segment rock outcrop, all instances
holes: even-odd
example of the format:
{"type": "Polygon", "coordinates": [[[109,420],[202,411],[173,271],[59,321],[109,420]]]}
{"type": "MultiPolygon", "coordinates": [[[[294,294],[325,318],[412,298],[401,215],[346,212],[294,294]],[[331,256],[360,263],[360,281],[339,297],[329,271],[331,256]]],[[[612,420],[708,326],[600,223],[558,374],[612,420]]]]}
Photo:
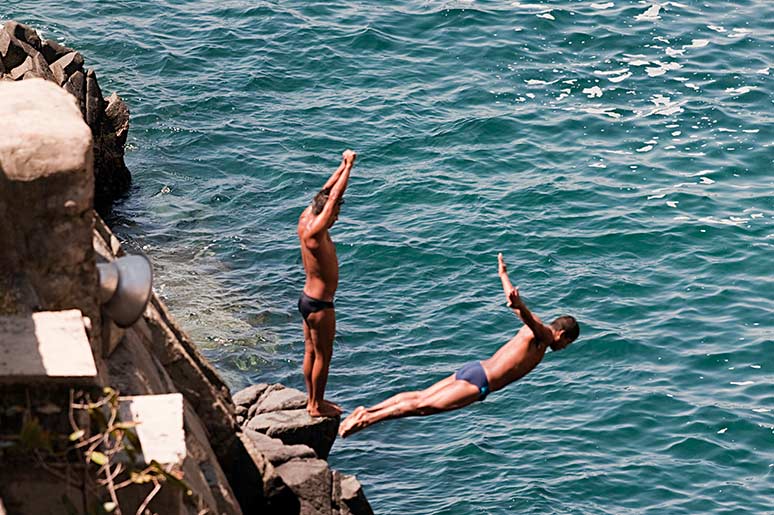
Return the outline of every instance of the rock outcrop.
{"type": "Polygon", "coordinates": [[[373,513],[360,484],[354,476],[344,475],[329,469],[326,461],[335,440],[340,418],[312,417],[306,411],[307,396],[300,391],[277,384],[256,384],[234,394],[236,419],[258,452],[265,456],[276,469],[276,473],[300,501],[301,513],[341,515],[369,515],[373,513]]]}
{"type": "MultiPolygon", "coordinates": [[[[82,499],[75,511],[81,514],[96,503],[113,502],[98,483],[94,467],[77,458],[66,437],[72,426],[89,427],[89,422],[70,416],[74,389],[101,396],[104,386],[120,393],[127,421],[146,424],[139,433],[139,464],[163,468],[169,479],[156,490],[152,482],[133,482],[117,494],[118,502],[131,513],[145,503],[153,514],[256,514],[355,515],[372,513],[356,478],[330,470],[325,460],[335,440],[338,419],[308,417],[303,393],[278,385],[256,385],[231,397],[229,389],[157,297],[153,294],[141,318],[127,328],[118,327],[100,304],[97,262],[113,261],[124,254],[119,242],[93,208],[93,132],[84,118],[80,101],[50,80],[28,76],[24,83],[0,81],[0,116],[9,130],[0,131],[0,365],[0,500],[9,514],[61,512],[62,498],[82,499]],[[39,456],[49,455],[59,462],[47,465],[39,456]],[[13,355],[24,355],[27,359],[16,364],[13,355]],[[29,453],[29,445],[37,449],[34,460],[29,453]],[[182,478],[184,488],[180,488],[172,478],[182,478]]],[[[7,24],[0,37],[1,60],[21,66],[31,57],[25,46],[47,48],[22,26],[7,24]],[[24,60],[14,53],[17,46],[26,52],[24,60]]],[[[73,53],[49,44],[47,52],[60,60],[73,53]]],[[[125,473],[114,478],[118,483],[128,480],[125,473]]],[[[71,58],[60,69],[71,67],[71,58]]]]}
{"type": "Polygon", "coordinates": [[[94,70],[84,68],[85,62],[81,54],[52,40],[42,40],[33,28],[9,20],[0,31],[0,80],[10,80],[15,81],[38,78],[54,82],[76,98],[83,118],[92,132],[94,207],[103,215],[108,212],[114,200],[127,193],[131,183],[131,175],[124,162],[124,148],[128,131],[129,111],[123,100],[114,93],[107,101],[103,98],[94,70]]]}

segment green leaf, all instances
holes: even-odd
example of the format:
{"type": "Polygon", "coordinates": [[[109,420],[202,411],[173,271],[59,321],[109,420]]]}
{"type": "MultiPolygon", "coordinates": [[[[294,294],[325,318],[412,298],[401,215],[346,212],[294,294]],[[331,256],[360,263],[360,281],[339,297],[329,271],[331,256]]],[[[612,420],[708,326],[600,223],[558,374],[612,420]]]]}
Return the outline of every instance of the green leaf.
{"type": "Polygon", "coordinates": [[[130,477],[131,482],[137,484],[141,484],[150,482],[154,480],[154,475],[142,472],[132,471],[130,477]]]}
{"type": "Polygon", "coordinates": [[[71,441],[75,441],[81,439],[84,435],[86,430],[80,429],[69,435],[69,440],[71,441]]]}
{"type": "Polygon", "coordinates": [[[100,466],[104,465],[109,461],[106,455],[102,453],[97,451],[93,451],[89,456],[90,461],[100,466]]]}

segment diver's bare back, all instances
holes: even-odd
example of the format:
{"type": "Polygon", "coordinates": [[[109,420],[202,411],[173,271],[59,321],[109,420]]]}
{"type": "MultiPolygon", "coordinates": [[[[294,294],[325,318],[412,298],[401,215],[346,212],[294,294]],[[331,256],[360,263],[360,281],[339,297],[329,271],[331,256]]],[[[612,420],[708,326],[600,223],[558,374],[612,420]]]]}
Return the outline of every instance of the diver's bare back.
{"type": "Polygon", "coordinates": [[[306,280],[303,291],[309,296],[316,299],[326,301],[332,301],[338,284],[339,272],[338,263],[335,246],[327,229],[322,230],[317,234],[311,234],[310,226],[315,222],[316,216],[312,213],[311,206],[302,212],[299,219],[298,232],[303,263],[306,274],[306,280]]]}
{"type": "Polygon", "coordinates": [[[492,391],[496,391],[526,375],[539,364],[546,352],[546,345],[536,344],[534,335],[531,329],[525,325],[519,331],[511,340],[504,345],[493,355],[488,359],[481,362],[486,374],[492,391]]]}

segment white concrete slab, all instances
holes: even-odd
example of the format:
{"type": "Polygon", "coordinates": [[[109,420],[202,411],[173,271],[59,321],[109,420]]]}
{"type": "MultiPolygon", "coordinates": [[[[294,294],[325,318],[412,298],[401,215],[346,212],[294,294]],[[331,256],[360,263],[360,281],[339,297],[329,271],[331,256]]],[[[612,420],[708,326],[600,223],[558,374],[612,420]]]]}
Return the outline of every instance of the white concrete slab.
{"type": "Polygon", "coordinates": [[[151,395],[124,397],[120,398],[119,415],[123,422],[132,421],[138,423],[135,430],[142,446],[142,459],[146,464],[154,460],[162,464],[181,464],[186,456],[186,448],[183,415],[183,396],[178,393],[169,394],[151,395]]]}
{"type": "Polygon", "coordinates": [[[82,315],[78,309],[54,312],[39,312],[23,316],[0,317],[0,381],[5,383],[70,380],[96,380],[97,373],[90,345],[84,326],[82,315]]]}

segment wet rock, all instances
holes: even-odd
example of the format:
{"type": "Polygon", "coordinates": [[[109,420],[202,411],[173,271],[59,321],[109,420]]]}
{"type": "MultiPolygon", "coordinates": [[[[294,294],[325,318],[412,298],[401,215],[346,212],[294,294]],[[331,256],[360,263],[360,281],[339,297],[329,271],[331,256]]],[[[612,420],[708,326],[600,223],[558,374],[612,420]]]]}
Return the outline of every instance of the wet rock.
{"type": "Polygon", "coordinates": [[[69,53],[76,52],[71,48],[61,45],[55,41],[51,40],[46,40],[41,45],[40,51],[48,63],[52,64],[69,53]]]}
{"type": "Polygon", "coordinates": [[[292,459],[303,458],[316,458],[315,452],[310,447],[301,444],[293,445],[286,445],[280,440],[246,428],[244,432],[252,442],[257,450],[265,456],[275,467],[292,459]]]}
{"type": "Polygon", "coordinates": [[[331,504],[331,474],[325,461],[316,459],[295,459],[277,467],[276,472],[282,480],[298,498],[300,502],[300,515],[332,515],[331,504]]]}
{"type": "Polygon", "coordinates": [[[15,21],[7,21],[3,28],[3,31],[23,42],[31,46],[37,50],[41,50],[41,40],[37,33],[33,28],[15,21]]]}
{"type": "Polygon", "coordinates": [[[6,70],[11,70],[19,66],[26,60],[28,56],[22,45],[23,45],[19,40],[4,30],[0,32],[0,57],[6,70]]]}
{"type": "Polygon", "coordinates": [[[312,448],[318,457],[326,459],[335,440],[340,420],[339,417],[332,418],[326,417],[310,417],[305,409],[297,409],[271,412],[256,415],[248,421],[246,427],[281,440],[287,445],[303,444],[312,448]]]}
{"type": "Polygon", "coordinates": [[[51,70],[58,84],[61,85],[65,84],[69,78],[71,76],[77,71],[83,71],[84,60],[80,53],[74,51],[66,54],[51,64],[51,70]]]}

